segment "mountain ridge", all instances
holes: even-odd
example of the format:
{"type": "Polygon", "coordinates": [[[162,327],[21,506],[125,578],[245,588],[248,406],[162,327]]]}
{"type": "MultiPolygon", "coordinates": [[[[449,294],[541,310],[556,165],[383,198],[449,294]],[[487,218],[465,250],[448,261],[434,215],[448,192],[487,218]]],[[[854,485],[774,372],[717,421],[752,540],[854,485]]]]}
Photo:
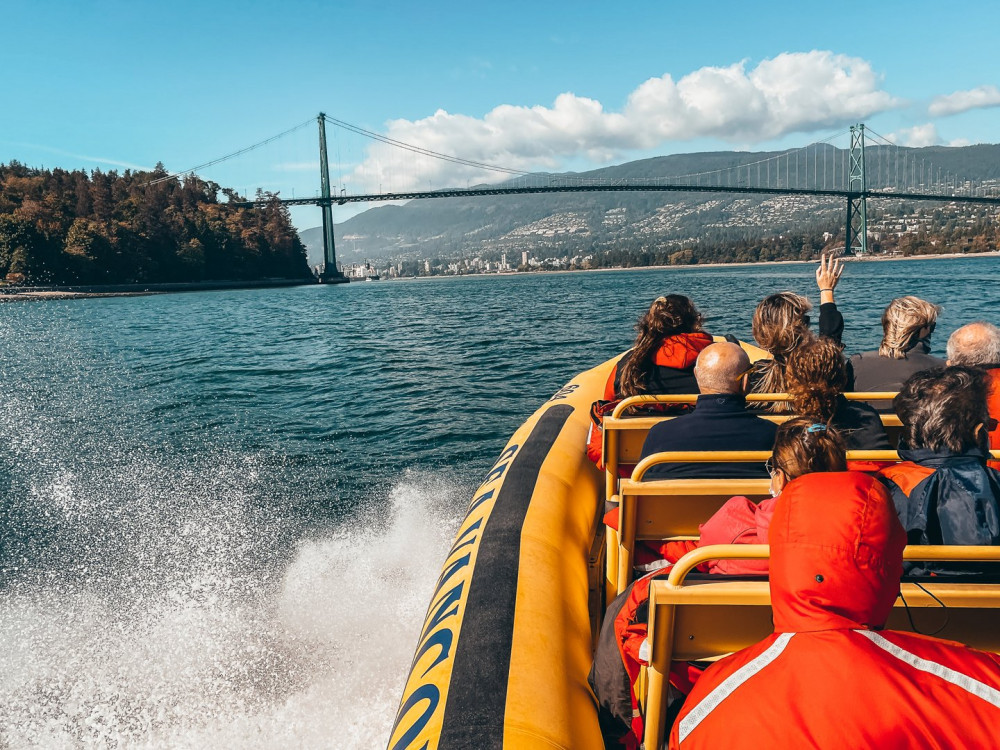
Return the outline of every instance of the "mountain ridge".
{"type": "MultiPolygon", "coordinates": [[[[412,260],[423,258],[452,259],[474,257],[498,260],[505,254],[535,253],[580,254],[625,245],[641,253],[666,246],[680,247],[702,242],[721,243],[741,242],[792,231],[843,231],[844,200],[792,195],[782,196],[714,193],[633,192],[587,192],[439,198],[378,206],[334,226],[338,260],[347,264],[373,259],[412,260]]],[[[712,151],[645,158],[582,172],[550,173],[554,176],[586,179],[667,178],[746,166],[791,152],[712,151]]],[[[966,179],[1000,181],[1000,144],[980,144],[956,147],[900,148],[912,165],[919,160],[966,179]]],[[[820,159],[824,170],[846,163],[847,151],[821,143],[807,153],[813,164],[795,162],[793,177],[798,185],[820,176],[820,159]]],[[[884,185],[889,177],[891,147],[869,145],[866,156],[869,188],[884,185]]],[[[312,264],[322,263],[322,230],[316,227],[299,232],[312,264]]],[[[869,212],[877,215],[885,208],[883,199],[869,204],[869,212]]]]}

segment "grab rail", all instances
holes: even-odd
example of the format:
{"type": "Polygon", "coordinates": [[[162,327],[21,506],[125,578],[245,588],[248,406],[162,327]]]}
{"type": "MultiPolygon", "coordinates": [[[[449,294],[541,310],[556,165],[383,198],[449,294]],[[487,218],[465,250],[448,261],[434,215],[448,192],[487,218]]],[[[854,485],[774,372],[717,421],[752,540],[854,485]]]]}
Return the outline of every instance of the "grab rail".
{"type": "MultiPolygon", "coordinates": [[[[681,587],[689,573],[700,565],[711,560],[734,559],[769,559],[770,545],[751,545],[709,545],[697,548],[685,554],[674,565],[667,579],[668,586],[681,587]]],[[[922,561],[1000,562],[1000,546],[920,545],[907,545],[903,551],[903,560],[922,561]]]]}
{"type": "MultiPolygon", "coordinates": [[[[622,400],[614,409],[611,416],[615,418],[621,417],[624,411],[630,407],[648,404],[695,404],[699,394],[663,394],[661,395],[641,395],[628,397],[622,400]]],[[[849,392],[843,394],[847,400],[857,401],[892,400],[898,392],[849,392]]],[[[757,393],[744,396],[748,403],[790,401],[792,397],[785,393],[757,393]]]]}
{"type": "MultiPolygon", "coordinates": [[[[631,476],[632,481],[642,481],[647,471],[654,466],[665,463],[719,463],[764,462],[772,456],[772,451],[673,451],[653,454],[641,460],[636,466],[631,476]]],[[[846,452],[847,461],[875,461],[898,462],[902,459],[896,450],[851,450],[846,452]]],[[[1000,459],[1000,450],[990,450],[990,458],[1000,459]]]]}

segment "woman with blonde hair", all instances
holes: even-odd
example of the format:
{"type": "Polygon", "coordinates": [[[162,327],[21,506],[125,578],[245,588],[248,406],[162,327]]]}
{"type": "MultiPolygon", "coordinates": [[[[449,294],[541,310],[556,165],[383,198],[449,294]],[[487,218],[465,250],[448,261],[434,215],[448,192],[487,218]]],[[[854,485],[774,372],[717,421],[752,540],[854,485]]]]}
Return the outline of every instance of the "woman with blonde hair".
{"type": "MultiPolygon", "coordinates": [[[[750,391],[754,393],[782,393],[786,391],[788,356],[803,344],[813,341],[816,337],[809,328],[812,305],[806,297],[787,291],[771,295],[760,302],[755,310],[752,323],[752,332],[757,344],[770,353],[770,358],[757,361],[750,375],[750,391]]],[[[843,331],[844,322],[834,300],[834,290],[843,271],[843,263],[831,255],[823,255],[815,277],[820,291],[820,334],[840,343],[843,331]]],[[[780,401],[768,407],[770,411],[788,411],[788,406],[780,401]]]]}
{"type": "MultiPolygon", "coordinates": [[[[941,307],[914,296],[905,296],[891,301],[882,315],[883,339],[878,350],[853,355],[850,360],[854,376],[854,391],[898,391],[903,383],[912,375],[923,370],[945,366],[945,361],[930,354],[930,340],[941,307]]],[[[888,401],[874,404],[879,411],[891,411],[891,405],[888,401]]]]}

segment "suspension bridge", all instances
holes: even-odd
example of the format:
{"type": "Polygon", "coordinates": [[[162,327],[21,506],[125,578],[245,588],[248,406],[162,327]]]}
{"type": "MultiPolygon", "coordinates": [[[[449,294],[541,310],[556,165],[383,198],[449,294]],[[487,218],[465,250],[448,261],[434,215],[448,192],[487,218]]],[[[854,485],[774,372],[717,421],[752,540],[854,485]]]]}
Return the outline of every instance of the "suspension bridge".
{"type": "MultiPolygon", "coordinates": [[[[884,199],[1000,205],[1000,180],[969,179],[934,164],[916,149],[901,147],[861,124],[818,142],[763,157],[746,152],[745,159],[710,171],[675,175],[607,178],[531,172],[437,151],[389,137],[320,113],[315,120],[318,126],[320,189],[314,196],[278,199],[285,205],[316,205],[322,209],[325,266],[320,280],[332,284],[346,280],[337,268],[332,205],[461,197],[578,192],[658,192],[812,196],[843,201],[846,209],[844,254],[868,255],[867,201],[884,199]],[[365,159],[355,164],[345,177],[342,163],[336,189],[332,183],[327,135],[327,123],[341,132],[353,134],[405,160],[404,189],[383,189],[383,182],[395,172],[386,158],[366,150],[365,159]],[[456,174],[500,176],[500,183],[418,189],[421,171],[431,164],[446,165],[456,174]],[[832,142],[848,135],[849,147],[839,149],[832,142]]],[[[307,126],[311,120],[239,151],[161,179],[173,179],[252,151],[307,126]]],[[[253,206],[260,201],[234,201],[237,206],[253,206]]]]}

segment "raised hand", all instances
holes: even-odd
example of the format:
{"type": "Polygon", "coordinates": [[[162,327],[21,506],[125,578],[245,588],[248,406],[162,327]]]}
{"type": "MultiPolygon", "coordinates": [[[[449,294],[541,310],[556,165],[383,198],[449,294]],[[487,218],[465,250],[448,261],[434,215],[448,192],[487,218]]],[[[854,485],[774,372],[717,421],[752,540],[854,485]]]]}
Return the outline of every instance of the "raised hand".
{"type": "Polygon", "coordinates": [[[822,254],[820,264],[816,271],[816,281],[820,291],[820,304],[834,302],[834,291],[844,270],[844,262],[832,254],[822,254]]]}

